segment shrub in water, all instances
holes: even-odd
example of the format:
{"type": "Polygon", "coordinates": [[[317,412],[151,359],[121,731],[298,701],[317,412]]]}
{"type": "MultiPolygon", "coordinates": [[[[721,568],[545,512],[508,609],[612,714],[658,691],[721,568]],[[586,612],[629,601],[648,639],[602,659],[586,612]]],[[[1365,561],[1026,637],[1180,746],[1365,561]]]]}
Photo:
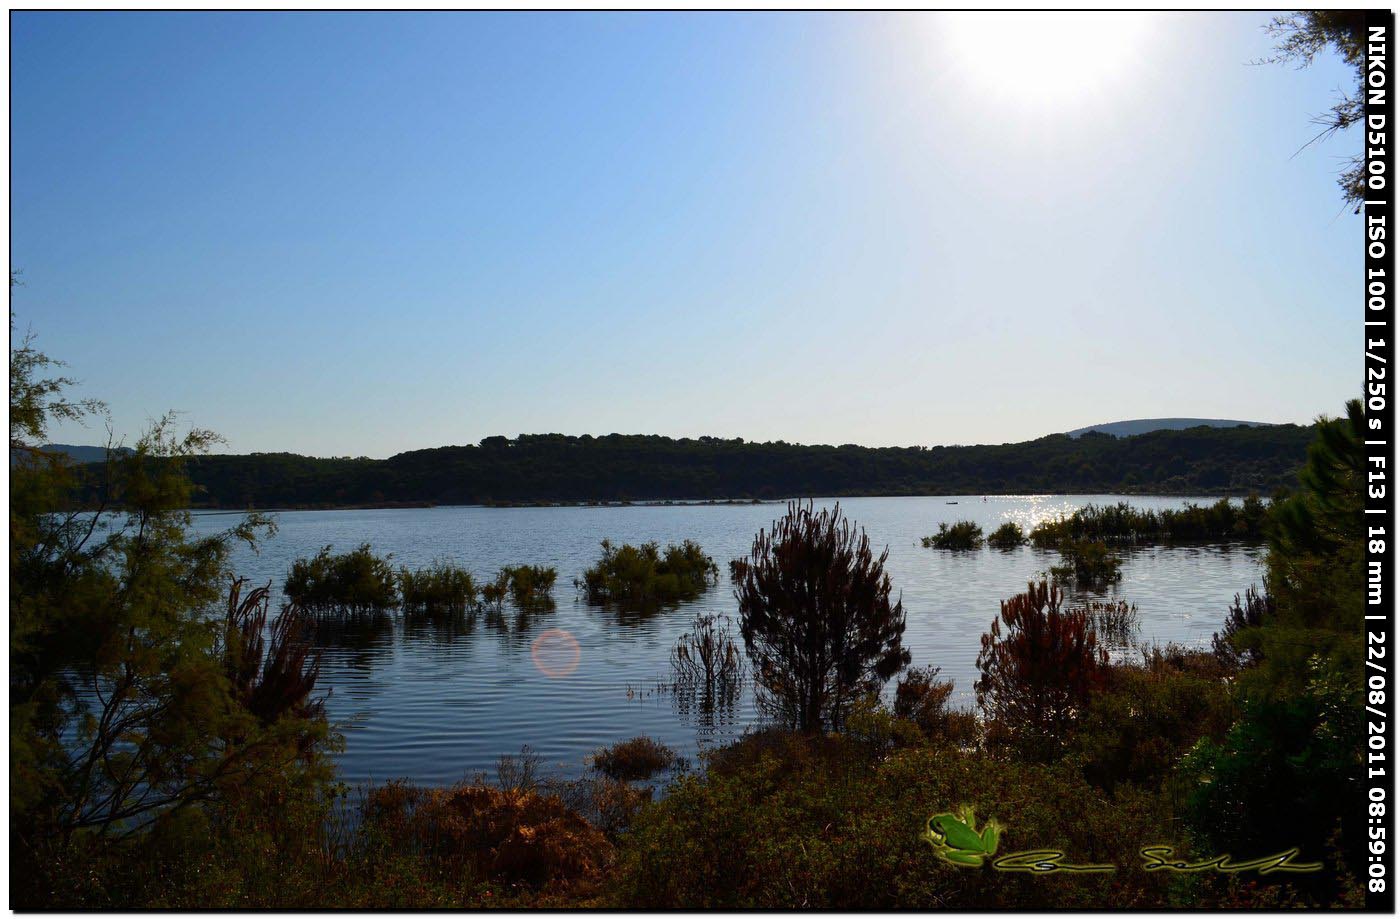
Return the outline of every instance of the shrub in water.
{"type": "Polygon", "coordinates": [[[287,604],[274,620],[270,631],[267,626],[270,603],[270,587],[256,588],[245,597],[241,592],[248,579],[238,578],[230,586],[224,648],[226,672],[235,698],[265,724],[271,724],[287,713],[311,721],[324,717],[325,698],[311,699],[320,668],[320,658],[313,648],[314,621],[304,608],[294,603],[287,604]]]}
{"type": "Polygon", "coordinates": [[[742,677],[745,667],[737,644],[729,632],[727,619],[713,615],[697,614],[691,629],[679,639],[670,657],[674,679],[678,683],[713,691],[730,684],[737,686],[742,677]]]}
{"type": "Polygon", "coordinates": [[[461,615],[474,607],[477,597],[477,587],[470,572],[449,562],[440,561],[427,568],[414,571],[402,566],[399,573],[399,583],[404,613],[461,615]]]}
{"type": "Polygon", "coordinates": [[[1131,644],[1138,627],[1138,608],[1123,600],[1115,601],[1100,600],[1087,602],[1082,608],[1099,639],[1119,646],[1131,644]]]}
{"type": "Polygon", "coordinates": [[[718,567],[696,542],[685,540],[680,546],[668,545],[663,553],[655,541],[636,547],[629,545],[615,546],[607,539],[601,545],[603,552],[602,558],[575,583],[592,602],[608,602],[636,605],[679,601],[696,597],[718,581],[718,567]]]}
{"type": "Polygon", "coordinates": [[[987,537],[987,542],[990,547],[1001,549],[1007,549],[1019,547],[1026,542],[1026,537],[1021,527],[1015,521],[1007,521],[1000,526],[987,537]]]}
{"type": "Polygon", "coordinates": [[[500,610],[510,589],[511,580],[509,569],[502,569],[490,583],[482,585],[481,592],[483,603],[496,611],[500,610]]]}
{"type": "Polygon", "coordinates": [[[670,749],[645,735],[615,744],[609,748],[598,750],[591,759],[595,768],[611,778],[623,781],[645,779],[670,766],[676,761],[676,754],[670,749]]]}
{"type": "Polygon", "coordinates": [[[983,543],[983,532],[980,526],[972,521],[959,521],[951,525],[942,522],[936,535],[924,537],[921,541],[925,548],[953,550],[967,550],[979,548],[983,543]]]}
{"type": "Polygon", "coordinates": [[[396,605],[398,601],[395,574],[387,557],[376,556],[367,542],[349,553],[331,555],[331,546],[325,547],[312,559],[297,559],[293,564],[284,585],[284,593],[289,600],[305,607],[320,611],[338,610],[356,613],[383,611],[396,605]]]}
{"type": "Polygon", "coordinates": [[[1082,589],[1098,589],[1121,580],[1121,559],[1112,553],[1104,542],[1067,541],[1061,543],[1059,547],[1062,563],[1051,567],[1050,572],[1053,580],[1061,584],[1071,584],[1082,589]]]}
{"type": "Polygon", "coordinates": [[[1111,544],[1136,544],[1158,542],[1212,541],[1236,540],[1257,541],[1264,539],[1268,508],[1258,496],[1249,496],[1238,505],[1226,498],[1206,507],[1188,503],[1177,509],[1149,510],[1134,508],[1124,501],[1112,506],[1088,505],[1068,515],[1042,522],[1033,529],[1030,536],[1032,543],[1045,548],[1056,546],[1065,540],[1081,540],[1105,542],[1111,544]]]}
{"type": "Polygon", "coordinates": [[[549,601],[549,596],[557,577],[557,571],[553,567],[522,565],[503,568],[501,574],[507,579],[511,596],[519,606],[537,605],[549,601]]]}

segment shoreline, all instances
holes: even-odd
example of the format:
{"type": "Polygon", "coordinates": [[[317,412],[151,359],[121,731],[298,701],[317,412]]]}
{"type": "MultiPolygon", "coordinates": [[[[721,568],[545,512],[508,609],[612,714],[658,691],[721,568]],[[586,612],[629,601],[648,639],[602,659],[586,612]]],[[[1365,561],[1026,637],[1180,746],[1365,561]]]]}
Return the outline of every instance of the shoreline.
{"type": "Polygon", "coordinates": [[[187,508],[189,512],[211,514],[228,513],[372,510],[448,509],[453,508],[520,509],[574,508],[578,509],[680,507],[719,507],[783,505],[791,501],[834,501],[871,498],[954,498],[977,502],[984,498],[1073,497],[1111,496],[1121,498],[1175,498],[1199,501],[1217,501],[1223,498],[1243,499],[1258,492],[1178,492],[1057,491],[1053,492],[992,492],[972,494],[934,493],[810,495],[770,498],[682,499],[649,499],[606,501],[592,500],[566,501],[529,501],[455,504],[419,501],[365,503],[251,506],[199,505],[187,508]]]}

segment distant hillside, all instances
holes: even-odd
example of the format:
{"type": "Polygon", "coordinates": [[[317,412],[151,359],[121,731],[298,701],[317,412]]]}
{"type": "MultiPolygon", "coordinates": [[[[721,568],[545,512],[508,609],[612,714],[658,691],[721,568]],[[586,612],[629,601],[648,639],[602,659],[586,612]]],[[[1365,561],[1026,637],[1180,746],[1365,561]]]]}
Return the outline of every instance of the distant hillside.
{"type": "Polygon", "coordinates": [[[569,436],[554,434],[487,438],[478,445],[442,447],[399,454],[388,459],[321,459],[288,454],[217,455],[191,460],[189,470],[200,491],[195,501],[205,507],[330,507],[364,505],[538,503],[610,501],[769,499],[803,496],[1071,493],[1264,494],[1293,483],[1314,433],[1312,427],[1277,426],[1162,430],[1123,439],[1097,434],[1073,438],[1060,433],[1020,444],[881,448],[748,442],[715,438],[681,439],[645,435],[569,436]]]}
{"type": "MultiPolygon", "coordinates": [[[[67,455],[75,464],[88,464],[106,461],[107,451],[105,447],[63,444],[48,444],[40,448],[42,451],[67,455]]],[[[132,452],[131,448],[121,447],[118,452],[124,454],[128,454],[132,452]]],[[[15,456],[11,455],[11,464],[15,463],[15,456]]]]}
{"type": "Polygon", "coordinates": [[[1106,434],[1116,437],[1129,437],[1160,430],[1172,430],[1177,431],[1202,426],[1214,428],[1232,428],[1242,425],[1250,427],[1266,427],[1269,423],[1214,419],[1190,418],[1162,418],[1158,419],[1142,419],[1113,422],[1082,428],[1067,432],[1067,437],[1076,438],[1086,433],[1093,432],[1106,434]]]}

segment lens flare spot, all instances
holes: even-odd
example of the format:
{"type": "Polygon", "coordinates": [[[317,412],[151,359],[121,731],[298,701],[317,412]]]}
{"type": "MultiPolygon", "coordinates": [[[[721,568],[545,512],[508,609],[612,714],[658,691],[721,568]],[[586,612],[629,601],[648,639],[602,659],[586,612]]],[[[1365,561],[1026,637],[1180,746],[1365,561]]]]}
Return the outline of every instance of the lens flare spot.
{"type": "Polygon", "coordinates": [[[541,633],[533,642],[531,648],[531,657],[537,669],[546,676],[552,678],[562,678],[571,675],[578,667],[581,656],[580,645],[573,635],[566,630],[551,628],[541,633]]]}

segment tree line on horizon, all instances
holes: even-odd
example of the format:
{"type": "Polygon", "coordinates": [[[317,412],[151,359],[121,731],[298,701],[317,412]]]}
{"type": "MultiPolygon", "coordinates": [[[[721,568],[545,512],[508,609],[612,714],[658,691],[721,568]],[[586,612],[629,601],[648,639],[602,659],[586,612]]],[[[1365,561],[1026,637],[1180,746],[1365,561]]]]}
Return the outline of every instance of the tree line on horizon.
{"type": "Polygon", "coordinates": [[[1152,432],[1127,438],[1090,434],[1075,438],[1060,434],[1016,444],[920,447],[813,446],[716,438],[678,439],[654,435],[573,436],[552,434],[486,438],[476,446],[451,446],[407,452],[386,459],[318,458],[285,453],[203,456],[189,460],[194,506],[223,508],[422,504],[502,504],[610,501],[768,499],[809,496],[1030,493],[1262,494],[1293,485],[1314,433],[1313,426],[1279,425],[1264,427],[1210,428],[1152,432]]]}

